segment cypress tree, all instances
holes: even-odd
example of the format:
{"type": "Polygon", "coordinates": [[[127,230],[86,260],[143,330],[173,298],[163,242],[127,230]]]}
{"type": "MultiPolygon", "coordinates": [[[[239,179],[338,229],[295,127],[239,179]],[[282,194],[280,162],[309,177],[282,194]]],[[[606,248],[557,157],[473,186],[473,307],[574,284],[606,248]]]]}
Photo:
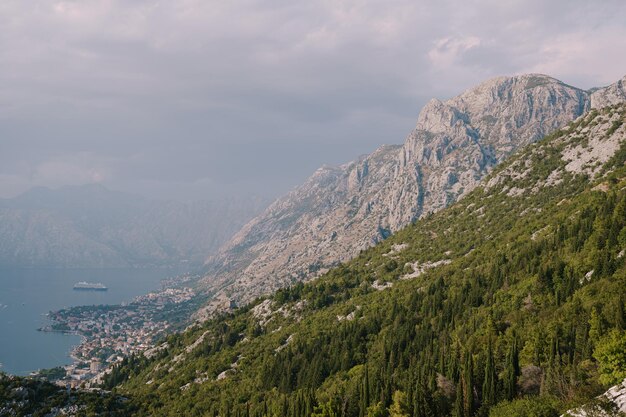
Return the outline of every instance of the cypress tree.
{"type": "Polygon", "coordinates": [[[463,395],[463,385],[461,380],[459,380],[459,381],[456,388],[456,393],[453,411],[452,414],[453,417],[464,417],[463,406],[464,402],[463,395]]]}
{"type": "Polygon", "coordinates": [[[510,401],[516,396],[516,388],[517,378],[520,374],[519,361],[519,350],[517,337],[514,334],[513,339],[506,358],[506,368],[504,384],[504,398],[510,401]]]}
{"type": "Polygon", "coordinates": [[[435,412],[434,408],[433,399],[430,391],[423,383],[418,383],[414,389],[413,408],[413,417],[431,417],[435,416],[435,412]]]}
{"type": "Polygon", "coordinates": [[[487,407],[493,406],[496,402],[496,394],[497,378],[493,354],[492,343],[489,339],[486,356],[485,372],[482,390],[482,404],[487,407]]]}
{"type": "Polygon", "coordinates": [[[359,405],[359,416],[362,417],[366,416],[367,409],[369,405],[370,400],[369,395],[369,374],[367,365],[365,365],[363,381],[362,380],[359,405]]]}
{"type": "Polygon", "coordinates": [[[467,351],[465,354],[465,359],[464,363],[462,380],[463,402],[463,417],[469,417],[473,416],[474,412],[473,378],[473,360],[471,352],[467,351]]]}
{"type": "Polygon", "coordinates": [[[285,395],[283,395],[282,411],[282,415],[285,416],[289,415],[288,414],[288,408],[287,396],[285,395]]]}
{"type": "Polygon", "coordinates": [[[615,320],[617,329],[621,330],[625,330],[626,328],[626,316],[624,310],[624,302],[622,298],[618,299],[617,299],[616,303],[615,316],[615,320]]]}

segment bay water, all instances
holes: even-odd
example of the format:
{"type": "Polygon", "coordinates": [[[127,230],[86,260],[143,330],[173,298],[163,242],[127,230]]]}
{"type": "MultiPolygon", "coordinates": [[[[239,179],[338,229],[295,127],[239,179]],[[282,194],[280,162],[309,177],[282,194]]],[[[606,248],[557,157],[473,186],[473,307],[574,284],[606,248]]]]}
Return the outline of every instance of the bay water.
{"type": "Polygon", "coordinates": [[[38,331],[37,329],[49,324],[45,314],[51,311],[73,306],[115,304],[132,301],[134,297],[159,289],[161,280],[185,272],[169,269],[46,269],[0,268],[0,371],[18,375],[26,375],[35,370],[68,364],[72,362],[69,356],[72,347],[80,343],[80,336],[38,331]],[[72,286],[78,281],[101,282],[108,287],[108,291],[75,291],[72,286]]]}

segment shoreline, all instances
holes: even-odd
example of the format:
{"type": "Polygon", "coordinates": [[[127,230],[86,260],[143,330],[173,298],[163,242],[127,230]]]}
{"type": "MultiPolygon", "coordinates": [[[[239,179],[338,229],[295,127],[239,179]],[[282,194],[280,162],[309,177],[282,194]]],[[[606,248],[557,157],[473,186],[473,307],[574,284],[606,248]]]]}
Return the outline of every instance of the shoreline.
{"type": "MultiPolygon", "coordinates": [[[[46,316],[50,323],[37,329],[42,332],[77,336],[81,337],[80,343],[73,346],[67,354],[72,363],[62,366],[66,371],[66,377],[55,382],[60,383],[82,384],[99,378],[112,366],[130,355],[140,353],[152,347],[158,338],[171,331],[172,325],[170,319],[180,319],[181,313],[185,313],[197,300],[198,294],[192,288],[181,286],[191,281],[191,275],[186,275],[162,280],[160,289],[135,297],[129,302],[107,305],[76,306],[48,312],[46,316]],[[53,328],[60,325],[64,328],[53,328]]],[[[190,314],[181,314],[185,319],[190,320],[190,314]]]]}
{"type": "MultiPolygon", "coordinates": [[[[183,275],[170,276],[159,280],[156,286],[139,295],[120,300],[116,297],[115,304],[88,304],[70,305],[61,309],[38,313],[39,325],[33,329],[43,334],[54,333],[64,336],[79,336],[80,339],[65,342],[65,349],[54,353],[54,358],[47,361],[37,361],[32,368],[21,366],[13,371],[6,370],[3,363],[0,371],[9,375],[24,376],[56,368],[66,369],[66,376],[62,379],[68,383],[88,383],[108,368],[132,354],[138,354],[154,346],[164,335],[183,328],[192,318],[192,313],[204,303],[206,295],[195,290],[195,284],[201,276],[187,273],[183,275]]],[[[38,343],[42,351],[47,351],[45,338],[38,343]]]]}

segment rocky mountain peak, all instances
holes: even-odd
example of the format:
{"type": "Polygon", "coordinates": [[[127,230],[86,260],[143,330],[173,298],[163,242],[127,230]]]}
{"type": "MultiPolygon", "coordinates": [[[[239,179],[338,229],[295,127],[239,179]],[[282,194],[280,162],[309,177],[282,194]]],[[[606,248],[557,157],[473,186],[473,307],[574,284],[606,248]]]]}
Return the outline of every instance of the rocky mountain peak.
{"type": "MultiPolygon", "coordinates": [[[[299,280],[312,279],[337,263],[352,258],[359,252],[426,214],[442,209],[473,189],[494,166],[519,148],[537,140],[577,118],[592,107],[591,93],[568,85],[546,75],[528,74],[519,76],[494,78],[445,101],[433,99],[420,112],[415,129],[410,133],[402,146],[383,146],[371,154],[335,168],[325,167],[317,171],[301,186],[275,202],[262,214],[251,221],[215,256],[208,260],[205,283],[212,293],[224,293],[233,298],[244,301],[299,280]]],[[[593,93],[597,105],[622,98],[624,91],[622,82],[593,93]]]]}
{"type": "Polygon", "coordinates": [[[626,75],[623,78],[607,87],[594,91],[591,95],[591,108],[601,108],[620,103],[626,101],[626,75]]]}
{"type": "MultiPolygon", "coordinates": [[[[540,74],[527,74],[510,77],[497,77],[484,82],[447,101],[432,100],[427,104],[419,115],[416,130],[408,139],[405,145],[411,155],[415,155],[421,163],[423,149],[420,143],[445,142],[447,147],[459,144],[445,139],[453,136],[462,141],[471,141],[477,137],[492,150],[497,159],[504,157],[515,149],[538,139],[560,126],[565,118],[572,120],[589,109],[589,94],[577,88],[569,86],[551,77],[540,74]],[[444,135],[438,138],[432,135],[444,135]],[[426,134],[419,133],[425,130],[426,134]]],[[[439,153],[445,153],[445,149],[439,149],[439,153]]]]}
{"type": "Polygon", "coordinates": [[[416,127],[416,130],[420,130],[430,132],[435,134],[444,132],[453,127],[460,121],[465,122],[465,115],[452,106],[437,99],[431,99],[425,106],[419,115],[416,127]]]}
{"type": "Polygon", "coordinates": [[[495,77],[467,90],[458,96],[450,100],[451,104],[461,109],[465,112],[471,115],[481,114],[499,109],[503,105],[510,104],[520,97],[536,96],[539,90],[554,90],[565,85],[560,81],[548,76],[541,74],[527,74],[523,75],[507,77],[495,77]]]}

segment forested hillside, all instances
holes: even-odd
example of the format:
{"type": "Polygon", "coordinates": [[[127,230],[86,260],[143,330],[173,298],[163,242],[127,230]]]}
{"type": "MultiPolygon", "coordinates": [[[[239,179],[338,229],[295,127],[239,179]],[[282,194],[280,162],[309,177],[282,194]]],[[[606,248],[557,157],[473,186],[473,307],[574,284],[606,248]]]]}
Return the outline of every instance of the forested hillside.
{"type": "Polygon", "coordinates": [[[626,312],[626,269],[624,265],[626,242],[626,105],[594,111],[515,156],[495,170],[480,187],[452,207],[423,219],[310,284],[299,284],[179,334],[171,336],[147,357],[131,358],[109,376],[106,385],[129,397],[142,415],[279,416],[518,416],[551,416],[587,401],[626,377],[626,312]]]}

